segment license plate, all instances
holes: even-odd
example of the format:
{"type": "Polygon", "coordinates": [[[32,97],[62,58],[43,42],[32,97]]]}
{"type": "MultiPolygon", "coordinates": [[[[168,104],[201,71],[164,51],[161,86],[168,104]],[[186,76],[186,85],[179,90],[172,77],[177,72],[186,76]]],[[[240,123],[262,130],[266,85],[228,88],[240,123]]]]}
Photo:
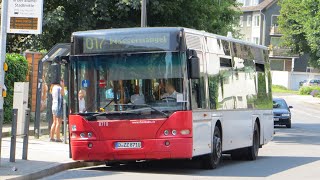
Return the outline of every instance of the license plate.
{"type": "Polygon", "coordinates": [[[141,142],[117,142],[116,141],[115,148],[119,149],[123,149],[136,148],[141,148],[141,142]]]}
{"type": "Polygon", "coordinates": [[[279,118],[274,118],[274,121],[279,121],[279,118]]]}

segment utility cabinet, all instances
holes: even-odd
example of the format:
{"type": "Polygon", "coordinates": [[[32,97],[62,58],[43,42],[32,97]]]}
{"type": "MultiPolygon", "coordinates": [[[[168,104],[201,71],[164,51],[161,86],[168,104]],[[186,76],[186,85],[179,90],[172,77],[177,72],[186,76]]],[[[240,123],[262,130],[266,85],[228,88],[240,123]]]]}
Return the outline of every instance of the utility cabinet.
{"type": "Polygon", "coordinates": [[[18,109],[17,124],[17,135],[20,135],[24,133],[25,117],[25,110],[28,108],[29,82],[15,82],[14,85],[13,107],[13,109],[18,109]]]}

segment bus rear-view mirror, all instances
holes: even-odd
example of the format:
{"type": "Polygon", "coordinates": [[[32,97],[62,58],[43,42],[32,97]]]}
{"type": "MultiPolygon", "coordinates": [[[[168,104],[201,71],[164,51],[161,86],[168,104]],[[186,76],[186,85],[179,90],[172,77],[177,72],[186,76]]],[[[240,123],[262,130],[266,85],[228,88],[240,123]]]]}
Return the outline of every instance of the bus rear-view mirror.
{"type": "Polygon", "coordinates": [[[196,51],[192,50],[189,50],[188,67],[188,71],[189,79],[199,79],[200,77],[200,64],[199,59],[197,55],[196,51]]]}

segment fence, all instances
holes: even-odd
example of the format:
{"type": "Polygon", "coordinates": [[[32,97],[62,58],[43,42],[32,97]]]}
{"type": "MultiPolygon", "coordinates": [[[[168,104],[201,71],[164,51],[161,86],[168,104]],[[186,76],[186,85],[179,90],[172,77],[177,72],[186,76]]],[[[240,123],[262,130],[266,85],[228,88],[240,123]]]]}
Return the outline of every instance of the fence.
{"type": "Polygon", "coordinates": [[[302,81],[310,79],[320,79],[320,73],[299,72],[297,72],[279,71],[271,71],[272,77],[272,84],[275,85],[280,85],[284,86],[289,89],[294,90],[299,90],[300,85],[298,84],[302,81]]]}

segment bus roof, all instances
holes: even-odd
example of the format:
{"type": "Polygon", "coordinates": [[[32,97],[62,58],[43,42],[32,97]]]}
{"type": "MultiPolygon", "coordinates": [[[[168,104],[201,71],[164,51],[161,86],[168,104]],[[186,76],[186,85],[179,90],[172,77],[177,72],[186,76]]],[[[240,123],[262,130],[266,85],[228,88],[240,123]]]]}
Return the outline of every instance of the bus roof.
{"type": "Polygon", "coordinates": [[[135,33],[145,33],[150,32],[148,33],[155,32],[178,32],[182,30],[184,28],[176,27],[148,27],[144,28],[138,27],[134,27],[136,28],[123,28],[105,29],[97,30],[81,31],[75,32],[71,35],[76,36],[80,36],[97,35],[101,35],[107,33],[126,33],[130,32],[135,33]]]}

